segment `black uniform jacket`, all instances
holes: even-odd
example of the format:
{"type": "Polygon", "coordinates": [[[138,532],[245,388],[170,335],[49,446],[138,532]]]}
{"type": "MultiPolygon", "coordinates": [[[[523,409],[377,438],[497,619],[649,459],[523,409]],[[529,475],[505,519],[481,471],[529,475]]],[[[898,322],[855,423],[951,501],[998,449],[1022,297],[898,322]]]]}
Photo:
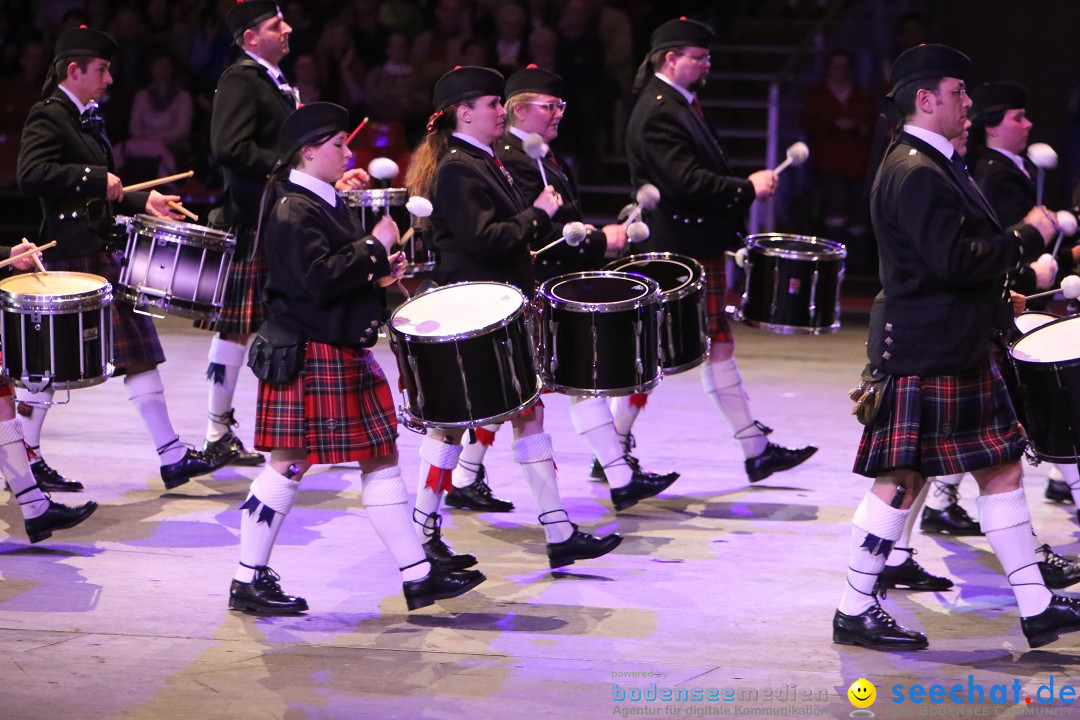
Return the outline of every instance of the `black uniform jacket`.
{"type": "Polygon", "coordinates": [[[356,214],[339,199],[336,207],[332,207],[314,193],[288,181],[273,186],[272,206],[261,229],[259,242],[263,243],[269,266],[269,276],[265,291],[270,316],[311,340],[334,344],[350,344],[368,347],[376,343],[378,325],[386,319],[385,294],[375,281],[391,273],[386,251],[374,237],[366,236],[356,214]]]}
{"type": "Polygon", "coordinates": [[[677,252],[699,258],[718,256],[741,243],[737,234],[746,232],[745,215],[755,198],[753,186],[749,180],[734,176],[726,161],[717,136],[708,121],[692,108],[678,91],[653,75],[642,91],[633,109],[626,132],[627,154],[634,188],[650,182],[660,190],[660,201],[655,211],[645,214],[651,236],[645,244],[654,250],[677,252]]]}
{"type": "Polygon", "coordinates": [[[984,357],[995,329],[1011,327],[1012,308],[1005,290],[1006,274],[1040,253],[1045,245],[1036,228],[1017,224],[1003,230],[992,208],[969,177],[928,144],[904,132],[889,149],[876,175],[871,196],[871,217],[879,248],[882,291],[876,298],[871,313],[867,353],[872,366],[887,374],[928,376],[960,373],[971,369],[984,357]]]}
{"type": "MultiPolygon", "coordinates": [[[[40,198],[43,216],[38,244],[57,240],[57,246],[46,253],[47,260],[60,260],[91,255],[101,250],[113,228],[113,204],[106,201],[107,175],[115,167],[111,147],[103,129],[99,132],[90,126],[84,127],[77,108],[63,90],[57,88],[51,96],[35,104],[30,111],[23,128],[17,171],[19,189],[27,195],[40,198]]],[[[144,212],[148,192],[128,192],[116,207],[119,212],[129,215],[144,212]]]]}
{"type": "MultiPolygon", "coordinates": [[[[560,243],[535,258],[534,271],[538,283],[559,275],[596,269],[603,262],[607,239],[601,230],[588,232],[584,241],[576,247],[560,243]]],[[[551,151],[542,160],[547,180],[563,198],[563,203],[552,219],[552,233],[531,243],[533,249],[538,250],[563,235],[563,228],[566,223],[584,220],[577,184],[570,167],[551,151]]],[[[496,146],[496,154],[510,172],[525,200],[530,202],[541,194],[544,185],[537,162],[526,153],[521,139],[508,130],[496,146]]]]}
{"type": "Polygon", "coordinates": [[[469,143],[451,136],[449,150],[440,162],[432,188],[431,234],[437,253],[436,281],[442,284],[470,281],[494,281],[513,284],[529,297],[535,292],[535,280],[529,248],[529,243],[551,236],[552,222],[545,212],[527,202],[516,185],[511,183],[496,164],[496,159],[469,143]]]}
{"type": "Polygon", "coordinates": [[[295,110],[294,96],[282,92],[270,77],[265,67],[245,55],[226,69],[219,80],[213,103],[210,138],[213,156],[222,169],[225,185],[223,213],[214,222],[227,226],[239,225],[254,228],[258,225],[259,202],[269,174],[280,156],[278,148],[278,132],[286,117],[295,110]]]}

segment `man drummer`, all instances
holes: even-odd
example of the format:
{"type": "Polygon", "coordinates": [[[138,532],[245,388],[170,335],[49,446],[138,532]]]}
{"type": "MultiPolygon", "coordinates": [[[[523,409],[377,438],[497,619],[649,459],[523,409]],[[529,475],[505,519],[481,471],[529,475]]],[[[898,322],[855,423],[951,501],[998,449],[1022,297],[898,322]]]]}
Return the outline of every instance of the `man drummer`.
{"type": "MultiPolygon", "coordinates": [[[[116,210],[127,214],[144,213],[163,218],[181,218],[167,204],[181,200],[178,196],[149,192],[125,192],[120,178],[114,172],[113,153],[95,102],[112,82],[109,65],[117,47],[114,39],[102,32],[82,27],[63,32],[56,42],[54,57],[40,102],[31,109],[23,129],[17,172],[19,189],[27,195],[40,198],[43,215],[40,236],[57,241],[57,246],[44,254],[43,262],[49,270],[93,273],[117,284],[121,265],[120,254],[106,243],[116,210]]],[[[127,396],[140,414],[159,455],[162,478],[168,490],[188,481],[191,477],[211,472],[222,463],[182,444],[171,423],[165,399],[163,382],[156,365],[166,360],[151,318],[136,314],[129,303],[112,303],[113,359],[117,375],[123,375],[127,396]]],[[[21,422],[40,483],[49,489],[78,490],[83,486],[50,470],[38,452],[42,425],[54,393],[50,387],[36,393],[19,393],[20,400],[35,404],[21,422]]]]}
{"type": "Polygon", "coordinates": [[[639,94],[626,131],[626,148],[634,187],[650,183],[659,189],[660,199],[656,209],[645,214],[651,233],[646,243],[650,250],[675,252],[693,257],[704,264],[706,280],[706,313],[712,345],[709,361],[702,366],[703,387],[742,445],[749,482],[757,482],[776,472],[791,469],[811,457],[818,448],[809,446],[792,450],[767,441],[771,430],[752,416],[734,355],[734,338],[723,313],[724,251],[735,247],[746,229],[745,215],[754,200],[774,194],[779,179],[771,170],[759,170],[745,179],[733,175],[716,135],[697,101],[695,92],[704,85],[710,66],[709,47],[715,35],[707,25],[681,17],[663,24],[652,34],[650,54],[639,70],[635,88],[639,94]]]}
{"type": "MultiPolygon", "coordinates": [[[[563,203],[553,215],[551,234],[533,241],[531,245],[536,251],[562,235],[566,223],[584,220],[575,178],[569,167],[550,149],[541,159],[533,159],[525,150],[525,141],[533,134],[547,146],[555,140],[565,107],[562,99],[562,77],[546,70],[530,66],[513,74],[507,79],[504,92],[507,121],[506,131],[495,146],[495,153],[509,172],[525,197],[538,196],[549,182],[563,198],[563,203]],[[543,163],[547,183],[541,175],[538,163],[543,163]]],[[[666,489],[678,477],[677,473],[658,475],[642,471],[638,462],[620,443],[607,399],[575,397],[571,401],[571,417],[575,429],[589,445],[604,469],[616,510],[625,509],[666,489]]],[[[598,230],[590,225],[584,240],[576,247],[561,243],[535,257],[534,270],[537,282],[568,273],[598,269],[609,246],[616,253],[625,246],[626,232],[622,224],[612,224],[598,230]]],[[[448,505],[487,511],[509,511],[514,507],[509,502],[493,496],[485,481],[484,455],[497,425],[478,429],[476,442],[464,446],[452,479],[454,486],[445,497],[448,505]]],[[[628,397],[617,399],[624,404],[630,403],[628,397]]]]}

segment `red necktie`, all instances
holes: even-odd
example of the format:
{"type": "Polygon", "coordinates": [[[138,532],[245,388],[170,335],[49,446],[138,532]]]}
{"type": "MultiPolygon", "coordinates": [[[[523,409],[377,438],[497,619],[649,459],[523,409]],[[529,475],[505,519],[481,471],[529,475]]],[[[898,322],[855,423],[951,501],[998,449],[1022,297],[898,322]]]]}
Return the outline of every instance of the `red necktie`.
{"type": "Polygon", "coordinates": [[[698,115],[704,118],[704,114],[703,110],[696,97],[692,100],[691,106],[695,111],[698,115]]]}

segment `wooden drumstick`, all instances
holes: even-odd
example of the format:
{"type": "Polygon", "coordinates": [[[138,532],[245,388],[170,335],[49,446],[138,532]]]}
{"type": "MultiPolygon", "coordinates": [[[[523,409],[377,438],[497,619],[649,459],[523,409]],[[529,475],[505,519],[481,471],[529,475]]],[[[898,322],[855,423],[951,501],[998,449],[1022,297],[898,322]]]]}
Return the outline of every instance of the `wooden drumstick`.
{"type": "Polygon", "coordinates": [[[192,177],[194,173],[193,169],[186,172],[147,181],[123,187],[124,192],[139,191],[155,187],[172,182],[192,177]]]}
{"type": "Polygon", "coordinates": [[[198,223],[199,216],[192,212],[180,204],[174,201],[168,201],[168,206],[174,210],[194,221],[198,223]]]}
{"type": "Polygon", "coordinates": [[[345,144],[347,147],[352,142],[361,130],[365,127],[369,120],[369,117],[364,117],[358,126],[350,134],[346,139],[345,144]]]}
{"type": "MultiPolygon", "coordinates": [[[[57,241],[52,241],[44,245],[38,247],[34,250],[27,250],[12,256],[0,262],[0,268],[5,267],[31,255],[36,255],[42,251],[50,248],[56,245],[57,241]]],[[[38,262],[40,262],[39,258],[35,257],[38,262]]],[[[41,272],[45,272],[43,268],[41,272]]]]}

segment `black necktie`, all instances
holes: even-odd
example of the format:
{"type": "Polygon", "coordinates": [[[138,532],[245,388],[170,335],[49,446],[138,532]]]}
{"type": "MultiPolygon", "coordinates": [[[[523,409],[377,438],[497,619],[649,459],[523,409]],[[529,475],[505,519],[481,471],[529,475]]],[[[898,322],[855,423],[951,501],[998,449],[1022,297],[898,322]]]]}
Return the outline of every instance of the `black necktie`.
{"type": "Polygon", "coordinates": [[[99,136],[103,134],[103,119],[99,113],[99,105],[95,102],[91,101],[81,115],[80,120],[83,129],[88,130],[99,136]]]}

